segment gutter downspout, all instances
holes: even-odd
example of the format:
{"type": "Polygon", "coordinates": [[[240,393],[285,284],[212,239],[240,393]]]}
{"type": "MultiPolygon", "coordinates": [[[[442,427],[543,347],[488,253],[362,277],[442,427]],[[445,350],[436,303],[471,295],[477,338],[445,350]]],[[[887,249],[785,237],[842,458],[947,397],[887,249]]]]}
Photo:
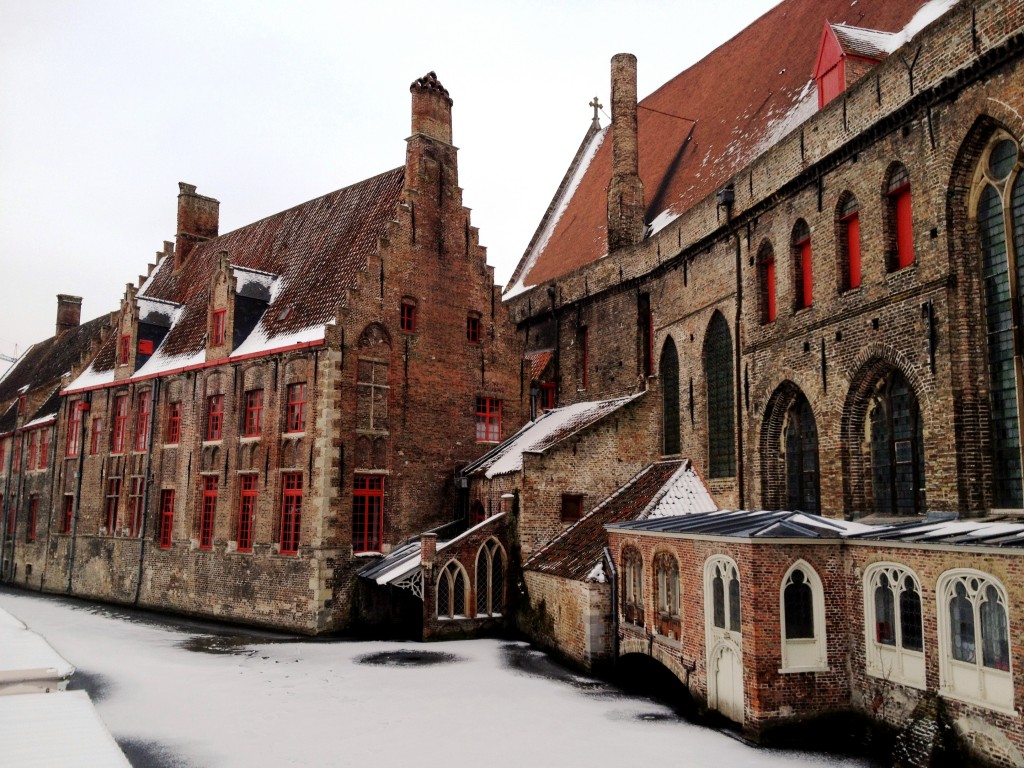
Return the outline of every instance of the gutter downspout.
{"type": "Polygon", "coordinates": [[[611,576],[612,608],[613,646],[613,657],[612,662],[613,666],[617,663],[617,659],[619,654],[619,632],[618,607],[619,603],[618,596],[618,575],[609,550],[606,545],[603,549],[604,558],[611,576]]]}
{"type": "Polygon", "coordinates": [[[144,556],[147,539],[147,520],[149,508],[150,490],[152,479],[151,473],[156,414],[158,410],[161,390],[160,385],[161,379],[154,379],[151,401],[149,431],[147,448],[146,467],[144,475],[144,490],[142,504],[142,517],[139,528],[139,558],[135,594],[133,600],[133,605],[138,605],[140,597],[144,565],[144,556]]]}
{"type": "MultiPolygon", "coordinates": [[[[85,443],[87,419],[84,415],[81,421],[77,471],[76,472],[76,486],[72,516],[70,538],[67,581],[65,592],[72,594],[72,583],[77,537],[77,527],[80,514],[82,485],[84,470],[84,457],[87,449],[85,443]]],[[[84,399],[75,404],[88,403],[89,407],[87,413],[91,413],[92,394],[88,393],[84,399]]]]}

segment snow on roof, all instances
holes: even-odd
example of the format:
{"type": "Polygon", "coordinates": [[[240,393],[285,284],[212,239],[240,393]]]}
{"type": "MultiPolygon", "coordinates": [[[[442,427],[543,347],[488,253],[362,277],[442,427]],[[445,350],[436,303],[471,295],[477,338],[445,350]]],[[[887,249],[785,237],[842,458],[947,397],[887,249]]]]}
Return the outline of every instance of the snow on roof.
{"type": "Polygon", "coordinates": [[[880,61],[888,56],[896,47],[897,33],[887,32],[851,26],[841,23],[830,25],[843,51],[848,54],[880,61]]]}
{"type": "Polygon", "coordinates": [[[47,424],[53,423],[57,415],[57,410],[37,417],[22,426],[21,430],[25,430],[40,426],[47,424]]]}
{"type": "Polygon", "coordinates": [[[747,538],[839,538],[860,534],[872,530],[872,526],[795,511],[741,510],[724,510],[680,516],[653,518],[609,525],[609,529],[620,528],[636,532],[666,533],[747,538]]]}
{"type": "Polygon", "coordinates": [[[101,386],[114,382],[114,369],[104,370],[98,370],[95,359],[77,378],[68,385],[67,390],[78,390],[101,386]]]}
{"type": "Polygon", "coordinates": [[[231,268],[236,280],[236,293],[245,296],[270,303],[276,295],[280,276],[272,273],[231,264],[231,268]]]}
{"type": "Polygon", "coordinates": [[[232,352],[231,357],[236,357],[274,350],[302,343],[310,343],[324,340],[327,326],[321,323],[290,334],[282,334],[270,337],[265,328],[258,326],[240,346],[232,352]]]}
{"type": "Polygon", "coordinates": [[[684,461],[669,480],[639,515],[640,519],[663,517],[713,511],[719,508],[704,483],[690,461],[684,461]]]}
{"type": "Polygon", "coordinates": [[[523,468],[523,453],[540,453],[564,439],[594,423],[643,395],[643,393],[603,401],[583,402],[546,411],[534,421],[527,423],[520,431],[466,468],[464,474],[484,474],[488,478],[519,471],[523,468]]]}
{"type": "Polygon", "coordinates": [[[870,527],[856,537],[873,540],[896,541],[908,543],[978,545],[1004,547],[1024,547],[1024,522],[981,520],[961,520],[939,521],[918,520],[881,527],[870,527]]]}
{"type": "Polygon", "coordinates": [[[36,766],[50,768],[130,768],[130,764],[102,721],[85,691],[69,691],[58,693],[40,693],[0,697],[0,742],[4,764],[12,766],[36,766]]]}
{"type": "Polygon", "coordinates": [[[44,638],[29,629],[21,622],[0,608],[0,687],[22,681],[53,679],[55,682],[69,678],[73,673],[75,668],[54,650],[44,638]]]}
{"type": "Polygon", "coordinates": [[[139,308],[139,321],[163,327],[171,327],[180,316],[182,305],[169,301],[146,296],[137,296],[136,300],[139,308]]]}

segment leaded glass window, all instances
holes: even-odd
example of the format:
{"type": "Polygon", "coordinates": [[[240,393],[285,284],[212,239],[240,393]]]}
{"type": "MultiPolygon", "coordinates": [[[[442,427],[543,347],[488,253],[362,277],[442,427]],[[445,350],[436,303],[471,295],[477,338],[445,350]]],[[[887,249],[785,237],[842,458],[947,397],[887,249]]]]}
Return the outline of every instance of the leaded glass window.
{"type": "Polygon", "coordinates": [[[723,315],[716,311],[710,321],[704,347],[704,368],[707,387],[707,425],[709,457],[709,474],[711,478],[731,477],[735,475],[735,451],[734,447],[735,415],[733,356],[731,332],[723,315]]]}
{"type": "Polygon", "coordinates": [[[786,415],[783,429],[787,479],[787,501],[789,510],[799,510],[816,514],[820,512],[819,492],[818,440],[815,420],[808,400],[801,394],[790,408],[786,415]]]}
{"type": "Polygon", "coordinates": [[[677,352],[673,340],[669,336],[663,347],[659,369],[663,396],[663,418],[664,440],[663,452],[666,456],[680,453],[680,417],[679,365],[677,352]]]}
{"type": "Polygon", "coordinates": [[[500,544],[492,538],[484,544],[479,551],[476,564],[476,610],[477,616],[496,616],[502,613],[504,601],[504,554],[500,544]]]}
{"type": "Polygon", "coordinates": [[[882,514],[909,515],[916,514],[923,509],[923,428],[917,398],[903,376],[895,369],[877,382],[870,401],[868,417],[870,428],[871,473],[874,508],[882,514]]]}

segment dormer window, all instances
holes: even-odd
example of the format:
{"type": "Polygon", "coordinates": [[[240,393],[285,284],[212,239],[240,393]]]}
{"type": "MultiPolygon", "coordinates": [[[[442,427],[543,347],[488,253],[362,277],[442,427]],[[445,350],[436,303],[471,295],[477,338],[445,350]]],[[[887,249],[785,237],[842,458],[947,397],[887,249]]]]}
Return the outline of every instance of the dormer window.
{"type": "Polygon", "coordinates": [[[120,339],[118,357],[118,365],[128,365],[130,360],[131,348],[131,338],[130,334],[123,334],[120,339]]]}
{"type": "Polygon", "coordinates": [[[225,309],[213,311],[211,334],[211,345],[216,347],[223,345],[225,341],[226,325],[226,315],[227,313],[225,309]]]}
{"type": "Polygon", "coordinates": [[[875,65],[886,58],[896,45],[897,36],[891,33],[839,24],[830,24],[826,20],[820,41],[814,76],[817,86],[819,110],[837,97],[875,65]]]}

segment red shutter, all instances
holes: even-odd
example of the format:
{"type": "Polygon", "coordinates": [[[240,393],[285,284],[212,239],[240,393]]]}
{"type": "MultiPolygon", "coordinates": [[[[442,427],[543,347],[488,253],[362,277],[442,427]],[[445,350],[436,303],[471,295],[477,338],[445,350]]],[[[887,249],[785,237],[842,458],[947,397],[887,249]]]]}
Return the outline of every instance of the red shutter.
{"type": "Polygon", "coordinates": [[[859,216],[855,213],[845,221],[848,264],[848,289],[858,288],[861,283],[861,260],[859,226],[859,216]]]}
{"type": "Polygon", "coordinates": [[[912,229],[912,215],[910,186],[895,194],[896,233],[897,247],[897,268],[901,269],[914,263],[914,247],[912,229]]]}

